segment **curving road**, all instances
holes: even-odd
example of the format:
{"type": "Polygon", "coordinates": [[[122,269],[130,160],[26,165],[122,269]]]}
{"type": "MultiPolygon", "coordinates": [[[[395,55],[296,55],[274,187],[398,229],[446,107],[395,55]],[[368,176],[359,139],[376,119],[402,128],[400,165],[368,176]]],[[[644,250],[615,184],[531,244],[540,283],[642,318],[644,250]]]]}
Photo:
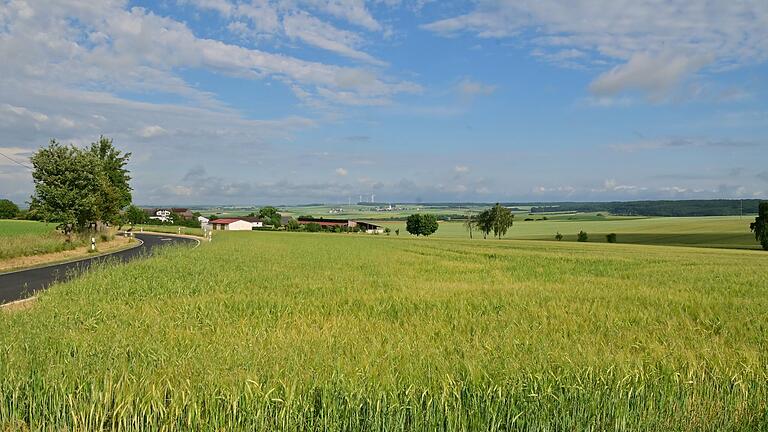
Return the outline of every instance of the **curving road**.
{"type": "Polygon", "coordinates": [[[110,254],[75,261],[0,274],[0,305],[29,297],[38,291],[45,289],[53,283],[70,279],[88,268],[95,263],[116,259],[121,262],[125,262],[151,254],[156,247],[174,244],[194,245],[200,243],[195,239],[143,233],[136,233],[135,237],[143,242],[142,245],[110,254]]]}

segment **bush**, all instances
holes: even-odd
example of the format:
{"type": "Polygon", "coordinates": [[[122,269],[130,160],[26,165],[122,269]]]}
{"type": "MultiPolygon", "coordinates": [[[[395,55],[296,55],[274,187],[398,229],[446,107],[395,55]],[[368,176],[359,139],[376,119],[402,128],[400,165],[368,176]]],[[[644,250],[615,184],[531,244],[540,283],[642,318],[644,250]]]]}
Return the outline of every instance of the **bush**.
{"type": "Polygon", "coordinates": [[[608,243],[616,243],[617,241],[617,234],[615,233],[611,233],[605,236],[608,243]]]}
{"type": "Polygon", "coordinates": [[[322,230],[322,226],[318,223],[313,222],[305,225],[305,227],[306,231],[311,232],[318,232],[322,230]]]}
{"type": "Polygon", "coordinates": [[[418,236],[429,236],[438,230],[438,226],[437,218],[433,215],[429,214],[417,214],[419,213],[410,215],[406,222],[406,229],[410,234],[418,236]]]}
{"type": "Polygon", "coordinates": [[[290,231],[295,231],[300,229],[301,225],[295,219],[291,218],[286,225],[286,229],[290,231]]]}
{"type": "Polygon", "coordinates": [[[563,239],[563,235],[559,232],[557,232],[555,236],[555,240],[560,241],[564,240],[563,239]]]}
{"type": "Polygon", "coordinates": [[[587,242],[588,240],[588,234],[582,230],[582,231],[579,232],[577,236],[577,241],[580,242],[587,242]]]}
{"type": "Polygon", "coordinates": [[[3,198],[0,202],[0,219],[10,219],[15,218],[19,215],[20,211],[18,206],[11,201],[3,198]]]}

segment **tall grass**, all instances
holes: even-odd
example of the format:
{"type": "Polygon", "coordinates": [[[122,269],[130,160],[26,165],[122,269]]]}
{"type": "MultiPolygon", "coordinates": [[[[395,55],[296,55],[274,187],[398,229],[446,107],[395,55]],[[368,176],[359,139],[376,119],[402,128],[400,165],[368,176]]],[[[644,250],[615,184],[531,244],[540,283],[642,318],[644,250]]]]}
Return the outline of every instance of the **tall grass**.
{"type": "Polygon", "coordinates": [[[97,269],[81,279],[51,288],[28,312],[0,313],[0,427],[58,430],[421,430],[768,430],[768,270],[762,253],[640,246],[502,241],[481,242],[324,234],[245,232],[221,234],[198,249],[168,249],[155,258],[113,268],[97,269]]]}
{"type": "Polygon", "coordinates": [[[73,236],[70,240],[63,234],[55,230],[55,224],[47,224],[43,222],[3,220],[0,223],[0,259],[5,259],[71,250],[90,243],[89,236],[73,236]]]}

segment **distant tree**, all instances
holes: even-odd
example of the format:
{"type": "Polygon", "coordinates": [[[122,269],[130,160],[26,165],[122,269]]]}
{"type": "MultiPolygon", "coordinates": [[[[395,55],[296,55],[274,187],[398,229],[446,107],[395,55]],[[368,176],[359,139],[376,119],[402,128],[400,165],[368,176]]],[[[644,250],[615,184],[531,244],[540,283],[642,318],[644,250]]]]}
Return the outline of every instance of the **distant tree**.
{"type": "Polygon", "coordinates": [[[311,232],[318,232],[322,230],[322,226],[318,223],[312,222],[305,225],[305,227],[306,231],[311,232]]]}
{"type": "Polygon", "coordinates": [[[608,243],[616,243],[617,241],[617,234],[613,233],[609,233],[611,234],[606,235],[606,239],[608,243]]]}
{"type": "Polygon", "coordinates": [[[760,243],[764,250],[768,250],[768,202],[759,202],[758,215],[755,220],[755,221],[750,224],[750,228],[754,233],[756,241],[760,243]]]}
{"type": "Polygon", "coordinates": [[[464,226],[467,231],[468,231],[470,239],[474,238],[473,237],[473,231],[475,227],[476,223],[475,217],[472,213],[468,213],[466,218],[464,222],[464,226]]]}
{"type": "Polygon", "coordinates": [[[212,214],[208,216],[209,221],[211,220],[215,220],[219,217],[216,215],[212,214]]]}
{"type": "Polygon", "coordinates": [[[475,216],[475,225],[479,231],[483,233],[483,238],[486,239],[488,235],[493,229],[493,215],[491,209],[487,209],[475,216]]]}
{"type": "Polygon", "coordinates": [[[513,225],[514,219],[514,215],[509,208],[503,206],[497,203],[494,206],[479,213],[475,218],[474,224],[483,234],[484,240],[492,232],[495,237],[500,238],[506,234],[509,228],[513,225]]]}
{"type": "Polygon", "coordinates": [[[555,240],[560,241],[564,240],[563,239],[563,235],[559,232],[557,232],[555,236],[555,240]]]}
{"type": "Polygon", "coordinates": [[[395,233],[398,237],[400,232],[399,228],[398,227],[395,231],[395,233]]]}
{"type": "Polygon", "coordinates": [[[6,199],[0,199],[0,219],[10,219],[15,218],[19,215],[20,211],[18,206],[10,200],[6,199]]]}
{"type": "Polygon", "coordinates": [[[255,212],[252,212],[248,214],[247,217],[254,217],[256,216],[255,212]]]}
{"type": "Polygon", "coordinates": [[[126,220],[132,225],[147,223],[148,221],[148,216],[144,210],[134,205],[132,205],[127,208],[125,212],[126,220]]]}
{"type": "Polygon", "coordinates": [[[298,221],[291,217],[286,225],[286,229],[290,231],[295,231],[300,230],[301,226],[298,222],[298,221]]]}
{"type": "Polygon", "coordinates": [[[577,241],[580,242],[587,242],[588,240],[588,234],[582,230],[582,231],[579,232],[577,236],[577,241]]]}
{"type": "Polygon", "coordinates": [[[514,215],[509,208],[502,206],[498,203],[491,209],[492,219],[492,229],[495,236],[499,239],[506,234],[509,228],[512,227],[514,220],[514,215]]]}
{"type": "Polygon", "coordinates": [[[436,216],[429,214],[420,214],[413,214],[406,219],[406,229],[410,234],[418,236],[429,236],[438,230],[438,222],[436,216]]]}
{"type": "Polygon", "coordinates": [[[275,207],[267,206],[263,207],[259,210],[258,217],[262,219],[274,227],[277,228],[281,226],[281,215],[275,207]]]}
{"type": "Polygon", "coordinates": [[[384,230],[385,234],[389,236],[392,230],[390,229],[392,228],[386,227],[384,230]]]}

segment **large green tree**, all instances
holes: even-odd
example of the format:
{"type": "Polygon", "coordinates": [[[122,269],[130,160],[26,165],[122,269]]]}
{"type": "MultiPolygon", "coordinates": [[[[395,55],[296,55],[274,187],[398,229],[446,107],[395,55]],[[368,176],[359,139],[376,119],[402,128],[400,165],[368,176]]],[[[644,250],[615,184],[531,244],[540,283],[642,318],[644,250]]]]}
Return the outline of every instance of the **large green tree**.
{"type": "Polygon", "coordinates": [[[762,246],[764,250],[768,250],[768,202],[760,202],[758,210],[758,215],[755,220],[755,221],[750,224],[750,228],[754,233],[756,239],[762,246]]]}
{"type": "Polygon", "coordinates": [[[279,228],[281,225],[281,215],[275,207],[269,206],[265,206],[267,207],[262,207],[259,211],[258,217],[264,221],[271,225],[275,228],[279,228]]]}
{"type": "Polygon", "coordinates": [[[99,186],[101,193],[97,200],[97,219],[102,222],[115,223],[119,222],[120,211],[131,203],[131,188],[129,183],[131,178],[126,167],[132,153],[123,153],[114,147],[112,139],[100,135],[98,142],[92,143],[88,151],[95,162],[100,167],[99,186]]]}
{"type": "Polygon", "coordinates": [[[7,199],[0,199],[0,219],[9,219],[14,218],[18,216],[20,211],[19,207],[11,201],[7,199]]]}
{"type": "Polygon", "coordinates": [[[53,222],[59,222],[66,233],[70,233],[74,230],[82,230],[99,222],[116,223],[120,221],[120,211],[131,200],[128,171],[124,168],[131,154],[123,154],[114,148],[111,140],[101,137],[98,142],[92,144],[89,148],[83,149],[70,145],[63,145],[52,139],[47,147],[41,148],[31,158],[35,190],[31,200],[30,209],[37,218],[53,222]]]}
{"type": "Polygon", "coordinates": [[[148,221],[148,216],[146,212],[142,209],[134,205],[130,205],[125,212],[126,219],[131,225],[147,223],[148,221]]]}
{"type": "Polygon", "coordinates": [[[429,214],[420,214],[413,214],[408,217],[406,223],[406,229],[410,234],[418,236],[429,236],[438,230],[439,225],[436,216],[429,214]]]}

